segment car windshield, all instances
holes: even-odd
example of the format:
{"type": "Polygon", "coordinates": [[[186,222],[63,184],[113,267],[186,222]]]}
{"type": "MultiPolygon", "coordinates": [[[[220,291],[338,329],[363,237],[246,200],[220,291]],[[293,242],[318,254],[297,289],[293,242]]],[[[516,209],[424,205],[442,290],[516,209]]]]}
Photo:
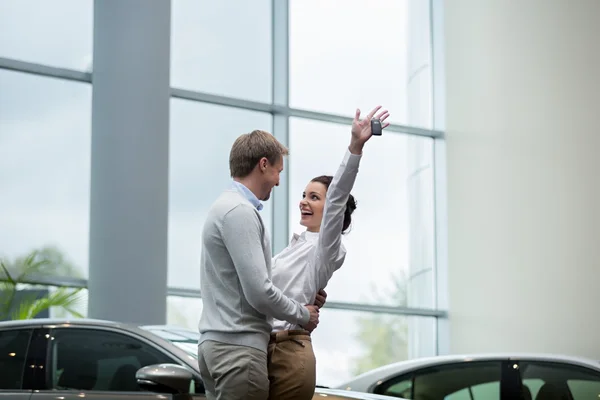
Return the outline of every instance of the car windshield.
{"type": "Polygon", "coordinates": [[[158,326],[143,326],[142,328],[155,334],[160,337],[169,341],[193,357],[197,359],[198,355],[197,353],[198,347],[199,333],[194,331],[189,330],[182,328],[158,326]]]}

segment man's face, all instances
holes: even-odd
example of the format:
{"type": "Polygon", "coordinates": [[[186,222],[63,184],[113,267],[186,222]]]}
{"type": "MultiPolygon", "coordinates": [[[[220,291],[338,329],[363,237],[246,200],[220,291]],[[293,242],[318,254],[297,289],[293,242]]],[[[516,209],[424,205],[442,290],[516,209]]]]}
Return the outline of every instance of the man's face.
{"type": "Polygon", "coordinates": [[[263,171],[264,184],[262,185],[263,191],[263,195],[260,200],[264,201],[269,200],[273,187],[278,186],[280,181],[280,174],[283,170],[284,164],[283,157],[279,157],[278,161],[272,164],[265,158],[261,162],[264,160],[265,164],[263,171]]]}

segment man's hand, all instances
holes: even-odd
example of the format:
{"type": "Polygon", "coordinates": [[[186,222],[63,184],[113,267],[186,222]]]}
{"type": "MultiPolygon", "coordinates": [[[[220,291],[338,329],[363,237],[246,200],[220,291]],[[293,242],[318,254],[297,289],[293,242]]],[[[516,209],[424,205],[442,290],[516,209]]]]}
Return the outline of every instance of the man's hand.
{"type": "Polygon", "coordinates": [[[327,294],[324,289],[321,289],[316,295],[314,305],[318,307],[318,308],[322,308],[326,302],[327,294]]]}
{"type": "Polygon", "coordinates": [[[305,307],[309,310],[310,316],[309,322],[305,325],[304,324],[304,329],[309,330],[307,331],[312,332],[317,326],[319,322],[319,309],[317,306],[313,305],[306,305],[305,307]]]}
{"type": "MultiPolygon", "coordinates": [[[[371,124],[371,120],[374,116],[381,108],[381,106],[377,106],[369,113],[365,119],[360,120],[361,111],[357,108],[352,125],[351,133],[352,133],[351,143],[349,147],[352,154],[361,154],[364,144],[372,137],[371,124]]],[[[384,122],[390,115],[387,109],[379,112],[375,118],[379,119],[382,124],[382,130],[391,124],[384,122]]]]}

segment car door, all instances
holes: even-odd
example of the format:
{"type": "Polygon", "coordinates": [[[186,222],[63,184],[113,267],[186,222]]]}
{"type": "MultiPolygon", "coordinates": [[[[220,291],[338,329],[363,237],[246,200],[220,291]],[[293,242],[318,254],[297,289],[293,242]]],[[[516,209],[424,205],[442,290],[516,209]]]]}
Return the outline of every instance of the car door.
{"type": "Polygon", "coordinates": [[[0,330],[0,399],[4,399],[25,400],[30,398],[32,393],[32,389],[30,385],[31,368],[29,368],[28,355],[28,350],[33,329],[19,328],[13,328],[0,330]]]}
{"type": "Polygon", "coordinates": [[[491,360],[489,361],[478,361],[460,362],[429,366],[400,375],[384,381],[375,388],[374,393],[414,400],[500,400],[509,399],[514,400],[515,386],[509,379],[510,367],[508,360],[491,360]]]}
{"type": "MultiPolygon", "coordinates": [[[[95,327],[60,327],[47,331],[47,357],[45,361],[45,375],[43,388],[32,395],[32,400],[58,399],[67,400],[79,400],[83,398],[94,400],[136,400],[165,399],[166,393],[155,393],[141,391],[136,382],[135,373],[141,367],[153,364],[166,363],[180,363],[155,345],[138,337],[109,328],[95,327]]],[[[199,394],[192,397],[194,399],[205,399],[199,394]]]]}

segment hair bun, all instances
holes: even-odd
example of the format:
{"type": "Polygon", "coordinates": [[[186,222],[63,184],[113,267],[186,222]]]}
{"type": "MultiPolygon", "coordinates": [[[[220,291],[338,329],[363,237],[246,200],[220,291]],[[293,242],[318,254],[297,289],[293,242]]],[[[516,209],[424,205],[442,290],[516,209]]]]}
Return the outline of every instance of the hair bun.
{"type": "Polygon", "coordinates": [[[346,211],[350,213],[350,214],[355,211],[357,207],[357,203],[356,201],[352,194],[350,194],[347,202],[347,206],[346,211]]]}
{"type": "Polygon", "coordinates": [[[344,215],[344,220],[342,229],[342,233],[347,233],[349,228],[350,228],[352,222],[352,218],[351,216],[357,207],[357,203],[354,197],[350,194],[347,201],[345,210],[344,215]]]}

